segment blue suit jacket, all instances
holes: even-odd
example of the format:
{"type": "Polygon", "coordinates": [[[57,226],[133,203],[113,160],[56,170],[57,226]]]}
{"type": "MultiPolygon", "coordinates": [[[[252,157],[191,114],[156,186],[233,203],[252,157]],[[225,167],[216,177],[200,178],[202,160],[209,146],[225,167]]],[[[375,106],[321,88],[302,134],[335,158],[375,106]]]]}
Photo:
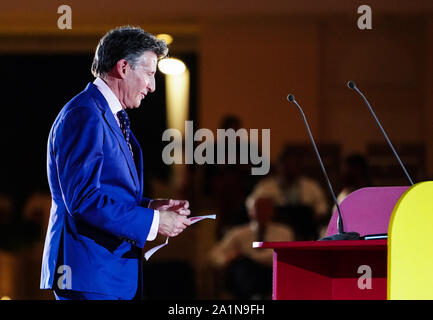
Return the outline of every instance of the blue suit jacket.
{"type": "Polygon", "coordinates": [[[95,85],[89,83],[85,90],[80,93],[65,105],[57,117],[50,131],[47,152],[47,169],[52,198],[51,212],[42,261],[41,282],[41,289],[57,289],[59,275],[63,275],[65,268],[70,269],[70,283],[64,283],[72,290],[112,295],[126,299],[132,298],[136,294],[138,279],[139,259],[153,220],[154,211],[146,207],[150,199],[143,198],[142,153],[139,145],[132,133],[130,140],[134,155],[132,156],[125,139],[105,99],[95,85]]]}

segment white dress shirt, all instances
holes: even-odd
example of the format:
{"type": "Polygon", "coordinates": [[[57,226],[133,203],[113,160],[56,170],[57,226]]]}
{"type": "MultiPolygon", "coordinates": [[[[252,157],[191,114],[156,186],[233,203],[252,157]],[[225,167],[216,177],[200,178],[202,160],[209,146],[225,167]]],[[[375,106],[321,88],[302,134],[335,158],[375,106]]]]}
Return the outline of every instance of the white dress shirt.
{"type": "MultiPolygon", "coordinates": [[[[97,77],[93,83],[98,89],[102,94],[106,100],[120,128],[120,123],[116,113],[122,110],[121,103],[117,97],[105,82],[105,81],[98,77],[97,77]]],[[[157,235],[159,224],[159,211],[154,209],[154,216],[149,234],[148,233],[147,241],[151,241],[155,239],[157,235]]]]}

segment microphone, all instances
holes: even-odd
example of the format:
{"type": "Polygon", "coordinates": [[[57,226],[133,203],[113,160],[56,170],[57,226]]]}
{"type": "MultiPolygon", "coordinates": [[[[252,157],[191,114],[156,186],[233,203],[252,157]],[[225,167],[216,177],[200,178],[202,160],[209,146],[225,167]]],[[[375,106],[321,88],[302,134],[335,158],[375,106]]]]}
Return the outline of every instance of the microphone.
{"type": "Polygon", "coordinates": [[[302,109],[295,99],[294,94],[289,94],[287,97],[288,101],[293,103],[296,105],[300,112],[305,125],[313,146],[317,158],[320,164],[320,166],[325,177],[335,205],[337,209],[338,213],[338,234],[328,236],[318,240],[356,240],[360,238],[359,233],[353,232],[344,232],[343,220],[342,217],[339,205],[334,192],[330,181],[324,166],[320,155],[316,145],[310,129],[304,113],[302,109]]]}
{"type": "Polygon", "coordinates": [[[355,90],[362,98],[369,109],[370,112],[373,116],[376,122],[385,138],[393,153],[403,170],[406,176],[409,181],[411,186],[414,184],[413,181],[410,176],[406,169],[397,153],[392,144],[381,124],[377,117],[368,101],[363,94],[362,94],[353,81],[348,81],[347,86],[351,89],[355,90]]]}

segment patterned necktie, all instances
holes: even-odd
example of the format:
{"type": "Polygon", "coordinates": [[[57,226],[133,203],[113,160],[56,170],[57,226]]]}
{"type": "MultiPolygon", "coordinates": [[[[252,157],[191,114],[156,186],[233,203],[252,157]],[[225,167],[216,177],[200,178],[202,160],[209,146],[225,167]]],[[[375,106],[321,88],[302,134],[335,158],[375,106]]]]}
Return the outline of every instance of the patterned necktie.
{"type": "Polygon", "coordinates": [[[117,116],[119,120],[120,124],[120,127],[123,134],[131,152],[132,154],[132,147],[129,141],[131,129],[130,128],[130,122],[127,114],[125,110],[122,109],[121,111],[117,112],[117,116]]]}

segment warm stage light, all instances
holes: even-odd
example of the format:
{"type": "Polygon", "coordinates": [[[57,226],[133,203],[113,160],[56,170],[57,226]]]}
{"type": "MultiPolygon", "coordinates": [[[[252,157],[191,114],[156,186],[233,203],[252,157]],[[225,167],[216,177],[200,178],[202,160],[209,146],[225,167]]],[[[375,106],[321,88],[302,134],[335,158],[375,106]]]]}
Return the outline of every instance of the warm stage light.
{"type": "Polygon", "coordinates": [[[185,122],[188,118],[189,102],[190,78],[188,68],[183,73],[175,75],[165,75],[166,91],[167,121],[168,128],[175,128],[184,134],[184,128],[185,122]]]}
{"type": "Polygon", "coordinates": [[[162,73],[170,75],[177,75],[181,74],[186,70],[186,66],[185,65],[181,60],[173,58],[167,58],[159,61],[158,66],[159,69],[162,73]]]}
{"type": "Polygon", "coordinates": [[[156,35],[156,37],[161,40],[163,40],[168,44],[166,45],[170,45],[173,41],[173,37],[171,35],[167,34],[160,34],[156,35]]]}
{"type": "Polygon", "coordinates": [[[10,300],[12,299],[8,296],[2,296],[0,300],[10,300]]]}

